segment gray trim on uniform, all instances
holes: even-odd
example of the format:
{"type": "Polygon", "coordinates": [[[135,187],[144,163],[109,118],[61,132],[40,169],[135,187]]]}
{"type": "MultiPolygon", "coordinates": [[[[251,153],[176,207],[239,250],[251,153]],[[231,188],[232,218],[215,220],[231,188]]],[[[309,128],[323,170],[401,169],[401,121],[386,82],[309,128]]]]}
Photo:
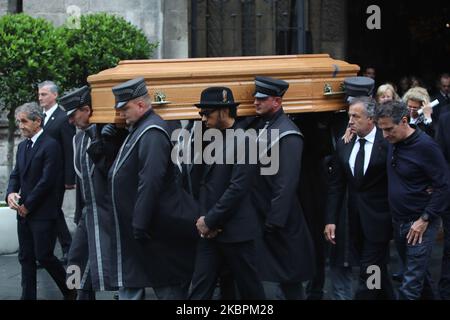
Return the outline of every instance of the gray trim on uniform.
{"type": "Polygon", "coordinates": [[[81,280],[80,287],[80,288],[84,288],[84,286],[87,280],[88,274],[89,276],[90,266],[90,262],[89,257],[86,263],[85,269],[81,280]]]}
{"type": "MultiPolygon", "coordinates": [[[[152,125],[147,127],[139,134],[132,146],[130,147],[128,151],[123,158],[124,159],[121,159],[117,167],[117,170],[116,169],[113,173],[114,176],[118,169],[119,169],[131,153],[131,152],[144,133],[153,128],[159,129],[160,130],[165,133],[165,134],[169,140],[169,142],[171,142],[169,134],[161,127],[156,125],[152,125]]],[[[127,144],[124,142],[123,146],[125,146],[127,144]]],[[[120,159],[119,156],[118,159],[120,159]]]]}
{"type": "Polygon", "coordinates": [[[118,286],[123,288],[122,265],[122,256],[121,245],[120,230],[119,226],[117,210],[115,198],[114,183],[115,177],[118,171],[124,162],[128,157],[135,146],[143,135],[150,129],[155,128],[164,132],[170,141],[170,137],[168,133],[162,127],[155,125],[150,125],[143,130],[136,139],[133,144],[123,158],[121,160],[122,153],[124,148],[132,135],[133,134],[129,134],[123,143],[121,147],[117,156],[115,164],[113,169],[112,178],[111,185],[112,183],[112,201],[113,207],[114,219],[116,226],[117,257],[118,277],[118,286]]]}
{"type": "MultiPolygon", "coordinates": [[[[96,250],[97,265],[99,281],[100,288],[101,292],[105,290],[103,270],[102,254],[100,242],[100,238],[99,223],[97,207],[96,200],[92,178],[92,174],[95,167],[94,163],[92,167],[88,176],[89,187],[91,196],[92,204],[93,215],[94,225],[94,234],[96,250]]],[[[89,168],[89,158],[87,155],[85,158],[86,163],[86,167],[89,168]]],[[[86,150],[89,148],[91,141],[90,137],[86,146],[86,150]]]]}
{"type": "Polygon", "coordinates": [[[284,132],[280,135],[279,136],[275,141],[271,142],[270,146],[267,147],[263,152],[264,153],[260,153],[260,156],[263,155],[267,154],[270,149],[277,143],[278,143],[279,140],[288,135],[298,135],[302,137],[303,137],[303,134],[295,130],[290,130],[284,132]]]}
{"type": "Polygon", "coordinates": [[[76,135],[74,135],[72,140],[73,148],[73,159],[74,169],[79,178],[82,179],[82,175],[80,171],[78,169],[76,165],[76,135]]]}

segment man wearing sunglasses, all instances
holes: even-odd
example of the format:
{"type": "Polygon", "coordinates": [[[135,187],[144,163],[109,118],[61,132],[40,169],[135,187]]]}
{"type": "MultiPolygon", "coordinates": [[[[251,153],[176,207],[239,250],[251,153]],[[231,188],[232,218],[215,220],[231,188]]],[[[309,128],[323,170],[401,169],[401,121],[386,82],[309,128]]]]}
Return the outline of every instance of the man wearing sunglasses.
{"type": "MultiPolygon", "coordinates": [[[[231,164],[228,158],[220,163],[216,162],[205,166],[199,192],[199,200],[202,213],[196,224],[199,233],[201,237],[198,243],[196,257],[195,269],[192,281],[192,288],[189,299],[211,299],[219,276],[224,267],[228,267],[235,282],[241,299],[265,299],[264,290],[257,274],[255,241],[257,220],[255,211],[250,198],[250,189],[255,167],[247,162],[238,165],[236,158],[231,164]]],[[[240,104],[234,102],[232,91],[226,87],[211,87],[204,90],[201,95],[201,102],[195,105],[201,109],[200,114],[204,123],[209,130],[220,130],[225,140],[227,129],[238,129],[236,119],[236,107],[240,104]]],[[[227,143],[222,144],[224,158],[229,154],[235,154],[236,146],[233,142],[231,149],[227,143]]]]}

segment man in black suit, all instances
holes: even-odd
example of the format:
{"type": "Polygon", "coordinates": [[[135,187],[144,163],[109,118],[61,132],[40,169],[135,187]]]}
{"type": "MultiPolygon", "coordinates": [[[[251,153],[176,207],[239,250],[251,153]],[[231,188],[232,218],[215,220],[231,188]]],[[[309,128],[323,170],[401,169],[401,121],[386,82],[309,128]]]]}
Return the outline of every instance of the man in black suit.
{"type": "MultiPolygon", "coordinates": [[[[439,291],[441,299],[450,300],[450,211],[445,212],[447,213],[442,214],[442,220],[444,232],[444,251],[442,259],[441,277],[439,283],[439,291]]],[[[442,114],[439,120],[439,128],[436,139],[442,149],[449,168],[450,170],[450,112],[445,113],[447,114],[442,114]]]]}
{"type": "Polygon", "coordinates": [[[258,264],[265,289],[265,293],[268,299],[282,298],[277,295],[280,290],[285,299],[298,300],[303,298],[302,281],[312,280],[315,270],[315,257],[313,244],[309,229],[297,196],[297,189],[299,185],[303,147],[303,137],[298,128],[283,111],[282,104],[282,98],[289,86],[287,82],[278,79],[256,76],[255,81],[255,99],[254,104],[260,123],[256,125],[260,130],[258,134],[258,140],[264,147],[259,151],[261,163],[258,174],[253,185],[252,192],[254,204],[257,210],[260,223],[260,234],[257,238],[258,252],[258,264]],[[263,159],[270,153],[273,161],[269,164],[263,159]]]}
{"type": "Polygon", "coordinates": [[[338,141],[334,158],[333,169],[330,177],[327,204],[326,224],[324,232],[326,240],[333,244],[344,239],[336,239],[336,228],[346,227],[338,224],[338,217],[347,189],[348,193],[348,218],[351,246],[355,253],[360,259],[360,269],[359,286],[355,295],[355,299],[394,299],[394,295],[387,269],[389,254],[388,246],[392,235],[392,226],[387,193],[386,156],[387,144],[384,140],[381,130],[377,129],[374,122],[375,101],[368,97],[357,97],[351,101],[348,113],[350,118],[349,125],[355,135],[350,143],[345,144],[343,140],[338,141]],[[379,266],[381,273],[381,287],[375,287],[376,290],[368,288],[367,280],[371,273],[368,268],[372,265],[379,266]]]}
{"type": "Polygon", "coordinates": [[[440,76],[439,81],[439,86],[438,84],[439,91],[432,97],[431,102],[438,98],[439,104],[433,108],[433,112],[432,116],[435,124],[439,125],[439,120],[440,116],[450,111],[450,75],[447,73],[445,73],[440,76]]]}
{"type": "Polygon", "coordinates": [[[248,163],[238,164],[234,156],[232,163],[224,159],[227,155],[235,155],[238,149],[235,139],[239,143],[247,143],[233,138],[233,144],[227,145],[226,130],[230,129],[231,137],[237,128],[236,117],[236,108],[238,104],[234,102],[232,91],[225,87],[211,87],[204,90],[201,95],[201,102],[195,105],[201,109],[200,114],[207,127],[220,130],[216,131],[222,136],[222,145],[218,146],[223,149],[222,158],[216,159],[219,163],[214,162],[205,166],[202,182],[200,184],[199,196],[202,215],[198,220],[196,225],[201,238],[198,242],[195,269],[192,281],[191,299],[211,299],[221,271],[225,265],[229,267],[232,275],[242,299],[265,299],[264,290],[257,273],[255,240],[257,228],[257,218],[255,210],[252,204],[249,190],[253,179],[252,170],[255,166],[248,163]]]}
{"type": "Polygon", "coordinates": [[[64,110],[60,108],[56,101],[58,94],[58,88],[54,82],[50,81],[44,81],[38,85],[38,91],[39,103],[44,112],[44,117],[43,128],[47,135],[55,139],[59,144],[62,151],[62,167],[63,175],[59,181],[58,196],[58,208],[59,206],[57,221],[57,236],[62,248],[63,260],[67,264],[67,255],[72,241],[70,233],[67,226],[62,208],[65,190],[71,189],[75,189],[75,173],[73,165],[73,153],[72,140],[75,133],[75,127],[68,122],[67,116],[64,110]]]}
{"type": "Polygon", "coordinates": [[[57,200],[56,191],[58,187],[58,173],[62,170],[59,161],[61,152],[58,143],[50,137],[45,137],[42,129],[43,115],[39,107],[33,103],[20,106],[16,111],[16,116],[22,135],[28,139],[20,143],[17,150],[15,167],[10,176],[6,199],[10,208],[17,210],[19,249],[19,259],[22,269],[22,294],[21,299],[36,300],[36,260],[45,268],[56,283],[66,299],[73,299],[76,295],[76,291],[68,289],[65,282],[65,270],[53,253],[56,237],[57,200]]]}

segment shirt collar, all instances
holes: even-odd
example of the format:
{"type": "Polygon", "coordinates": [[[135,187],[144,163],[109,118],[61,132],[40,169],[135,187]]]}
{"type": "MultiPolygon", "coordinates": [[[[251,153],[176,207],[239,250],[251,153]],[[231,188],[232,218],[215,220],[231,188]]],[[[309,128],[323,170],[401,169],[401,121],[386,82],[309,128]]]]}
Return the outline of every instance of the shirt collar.
{"type": "Polygon", "coordinates": [[[46,116],[46,119],[49,119],[58,107],[58,104],[56,104],[49,109],[50,110],[44,111],[44,112],[46,116]]]}
{"type": "Polygon", "coordinates": [[[34,145],[37,140],[41,135],[43,133],[43,129],[42,128],[31,138],[32,144],[33,147],[34,145]]]}
{"type": "Polygon", "coordinates": [[[357,136],[356,143],[359,140],[364,138],[367,141],[373,144],[375,140],[376,134],[376,126],[374,126],[374,128],[370,131],[371,132],[364,137],[361,137],[357,136]]]}
{"type": "Polygon", "coordinates": [[[418,127],[414,125],[411,125],[409,126],[416,130],[409,136],[404,140],[397,143],[396,145],[402,144],[404,145],[408,145],[414,142],[416,139],[422,132],[418,127]]]}

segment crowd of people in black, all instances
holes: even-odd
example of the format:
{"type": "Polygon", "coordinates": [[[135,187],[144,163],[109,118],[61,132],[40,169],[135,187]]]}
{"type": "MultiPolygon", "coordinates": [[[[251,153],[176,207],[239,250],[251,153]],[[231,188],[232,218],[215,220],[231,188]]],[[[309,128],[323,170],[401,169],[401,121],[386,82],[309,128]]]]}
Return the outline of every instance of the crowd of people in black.
{"type": "MultiPolygon", "coordinates": [[[[19,259],[22,269],[22,299],[36,299],[36,269],[38,263],[50,273],[66,299],[93,300],[97,291],[118,291],[118,299],[145,299],[145,288],[152,287],[158,299],[213,299],[218,291],[221,299],[322,299],[325,265],[329,265],[333,299],[450,299],[450,75],[440,76],[438,93],[431,98],[424,87],[401,88],[401,99],[394,84],[386,83],[375,89],[375,70],[371,68],[361,77],[346,78],[345,97],[349,112],[290,115],[284,113],[282,105],[289,83],[279,79],[256,76],[254,98],[256,117],[237,117],[238,103],[234,101],[233,93],[228,87],[211,87],[204,90],[197,105],[202,121],[166,121],[154,112],[144,78],[136,78],[113,87],[116,109],[125,120],[126,128],[111,124],[91,124],[92,107],[90,88],[85,86],[58,98],[58,88],[52,81],[46,81],[39,85],[39,105],[30,102],[16,109],[16,118],[24,140],[18,147],[15,167],[10,177],[6,199],[10,207],[18,211],[19,259]],[[277,153],[278,170],[266,176],[259,170],[269,165],[263,161],[252,162],[236,156],[238,144],[224,144],[215,151],[223,161],[212,163],[201,162],[174,163],[172,153],[182,144],[193,144],[196,126],[218,130],[225,140],[227,130],[257,131],[256,142],[264,142],[266,155],[277,153]],[[429,273],[430,255],[441,227],[445,236],[440,283],[436,288],[429,273]],[[64,189],[76,188],[75,236],[71,242],[61,208],[64,189]],[[401,283],[398,293],[393,287],[389,263],[389,245],[393,238],[403,266],[397,276],[401,283]],[[58,235],[66,261],[59,261],[53,253],[58,235]],[[353,294],[353,266],[359,266],[358,288],[353,294]],[[173,139],[174,132],[182,127],[190,136],[173,139]],[[373,269],[379,276],[372,284],[373,269]],[[75,279],[76,291],[69,283],[75,279]],[[224,161],[231,155],[234,161],[224,161]]],[[[251,135],[247,135],[241,142],[247,155],[251,153],[251,135]]],[[[200,152],[212,146],[204,141],[200,152]]],[[[190,161],[200,155],[193,152],[190,161]]]]}

